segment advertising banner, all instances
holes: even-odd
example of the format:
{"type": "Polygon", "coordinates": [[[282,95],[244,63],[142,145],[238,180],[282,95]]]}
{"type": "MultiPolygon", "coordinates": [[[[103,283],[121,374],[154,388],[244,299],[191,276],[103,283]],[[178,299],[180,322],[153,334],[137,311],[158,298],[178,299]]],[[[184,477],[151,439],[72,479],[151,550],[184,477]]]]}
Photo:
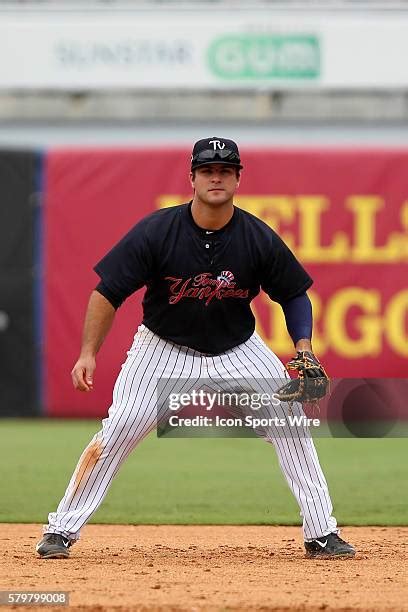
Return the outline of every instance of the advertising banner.
{"type": "Polygon", "coordinates": [[[408,76],[403,59],[408,53],[408,14],[401,12],[310,12],[235,8],[228,10],[212,7],[204,9],[178,9],[102,11],[40,11],[14,14],[9,11],[3,14],[0,23],[0,88],[34,88],[78,90],[121,88],[243,89],[248,88],[276,89],[284,87],[351,89],[407,87],[408,76]]]}
{"type": "MultiPolygon", "coordinates": [[[[241,148],[244,168],[236,204],[259,217],[276,231],[294,251],[315,281],[309,292],[314,310],[314,349],[332,377],[405,377],[408,352],[408,289],[405,281],[408,256],[408,184],[406,180],[408,150],[258,150],[241,148]]],[[[115,243],[143,216],[161,207],[187,202],[192,196],[188,176],[190,151],[166,148],[146,150],[58,150],[50,153],[47,164],[47,196],[45,208],[46,266],[46,403],[50,414],[94,416],[104,414],[110,403],[112,387],[141,319],[142,290],[133,295],[118,311],[114,325],[99,355],[94,392],[84,395],[72,390],[70,372],[79,352],[83,319],[89,295],[100,279],[91,269],[115,243]]],[[[287,333],[281,307],[262,293],[253,303],[258,332],[281,359],[285,360],[293,354],[293,345],[287,333]]]]}

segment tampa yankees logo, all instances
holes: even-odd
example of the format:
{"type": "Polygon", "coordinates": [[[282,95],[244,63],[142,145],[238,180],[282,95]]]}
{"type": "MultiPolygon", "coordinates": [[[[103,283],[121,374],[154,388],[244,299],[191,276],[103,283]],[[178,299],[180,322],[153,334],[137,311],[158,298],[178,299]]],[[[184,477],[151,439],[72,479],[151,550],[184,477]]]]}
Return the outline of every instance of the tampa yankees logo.
{"type": "Polygon", "coordinates": [[[220,287],[227,286],[231,285],[232,281],[233,281],[234,277],[233,273],[229,271],[222,271],[218,277],[217,275],[217,280],[219,284],[220,287]]]}
{"type": "Polygon", "coordinates": [[[249,289],[243,289],[237,288],[233,273],[229,271],[222,271],[216,278],[212,278],[211,273],[203,273],[187,279],[172,277],[165,277],[165,280],[170,281],[170,291],[169,304],[173,305],[186,298],[195,298],[203,301],[206,307],[214,298],[220,300],[227,298],[248,298],[249,294],[249,289]]]}
{"type": "Polygon", "coordinates": [[[225,147],[225,142],[221,143],[221,141],[217,140],[210,140],[209,143],[213,145],[213,149],[216,150],[218,149],[223,150],[225,147]]]}

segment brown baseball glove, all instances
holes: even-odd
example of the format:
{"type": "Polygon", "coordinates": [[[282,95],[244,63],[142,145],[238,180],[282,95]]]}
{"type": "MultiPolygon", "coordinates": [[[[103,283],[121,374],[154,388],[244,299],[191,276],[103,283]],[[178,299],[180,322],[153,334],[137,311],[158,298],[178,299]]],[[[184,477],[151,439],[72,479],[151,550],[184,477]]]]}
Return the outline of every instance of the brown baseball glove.
{"type": "Polygon", "coordinates": [[[316,403],[328,393],[330,380],[321,364],[313,353],[309,351],[298,351],[296,357],[287,363],[288,370],[296,370],[298,373],[298,378],[293,379],[277,390],[276,394],[280,401],[287,402],[316,403]]]}

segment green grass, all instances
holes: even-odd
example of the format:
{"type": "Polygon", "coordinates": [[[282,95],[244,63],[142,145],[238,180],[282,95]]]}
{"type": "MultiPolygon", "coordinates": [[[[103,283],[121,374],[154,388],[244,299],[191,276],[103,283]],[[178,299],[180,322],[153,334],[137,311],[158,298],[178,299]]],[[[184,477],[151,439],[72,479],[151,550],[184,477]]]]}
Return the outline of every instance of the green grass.
{"type": "MultiPolygon", "coordinates": [[[[300,524],[298,508],[279,469],[273,447],[259,440],[244,439],[158,439],[153,433],[131,455],[115,480],[102,506],[92,519],[95,523],[187,524],[300,524]]],[[[64,491],[80,453],[99,427],[98,421],[0,420],[0,522],[46,522],[47,513],[55,508],[64,491]]],[[[328,481],[338,520],[342,524],[408,525],[407,439],[319,439],[315,442],[328,481]]]]}

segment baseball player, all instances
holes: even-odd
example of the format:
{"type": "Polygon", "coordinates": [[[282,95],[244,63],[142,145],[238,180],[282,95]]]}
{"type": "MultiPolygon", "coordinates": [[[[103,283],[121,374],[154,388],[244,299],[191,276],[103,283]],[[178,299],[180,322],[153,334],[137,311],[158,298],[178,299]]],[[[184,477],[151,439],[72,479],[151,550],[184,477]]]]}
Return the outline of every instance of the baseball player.
{"type": "MultiPolygon", "coordinates": [[[[293,339],[298,361],[304,358],[316,368],[321,367],[311,348],[312,322],[311,304],[306,293],[313,281],[278,235],[258,218],[234,206],[233,199],[240,182],[242,167],[238,147],[233,140],[214,137],[195,142],[191,159],[190,179],[193,190],[192,202],[157,211],[145,217],[130,230],[95,267],[101,280],[91,294],[85,319],[81,352],[72,372],[73,386],[81,392],[92,391],[97,354],[113,322],[116,311],[129,295],[146,286],[143,302],[143,318],[114,387],[112,403],[99,431],[84,450],[57,510],[49,514],[43,537],[35,549],[42,558],[68,558],[70,548],[79,538],[81,529],[102,502],[114,477],[129,454],[158,423],[157,380],[210,380],[244,381],[287,379],[288,375],[282,363],[255,332],[255,320],[249,304],[261,289],[282,306],[288,331],[293,339]]],[[[311,437],[295,431],[280,437],[272,426],[263,432],[263,437],[275,447],[281,469],[301,511],[306,556],[321,558],[355,555],[355,549],[340,537],[326,481],[311,437]]]]}

